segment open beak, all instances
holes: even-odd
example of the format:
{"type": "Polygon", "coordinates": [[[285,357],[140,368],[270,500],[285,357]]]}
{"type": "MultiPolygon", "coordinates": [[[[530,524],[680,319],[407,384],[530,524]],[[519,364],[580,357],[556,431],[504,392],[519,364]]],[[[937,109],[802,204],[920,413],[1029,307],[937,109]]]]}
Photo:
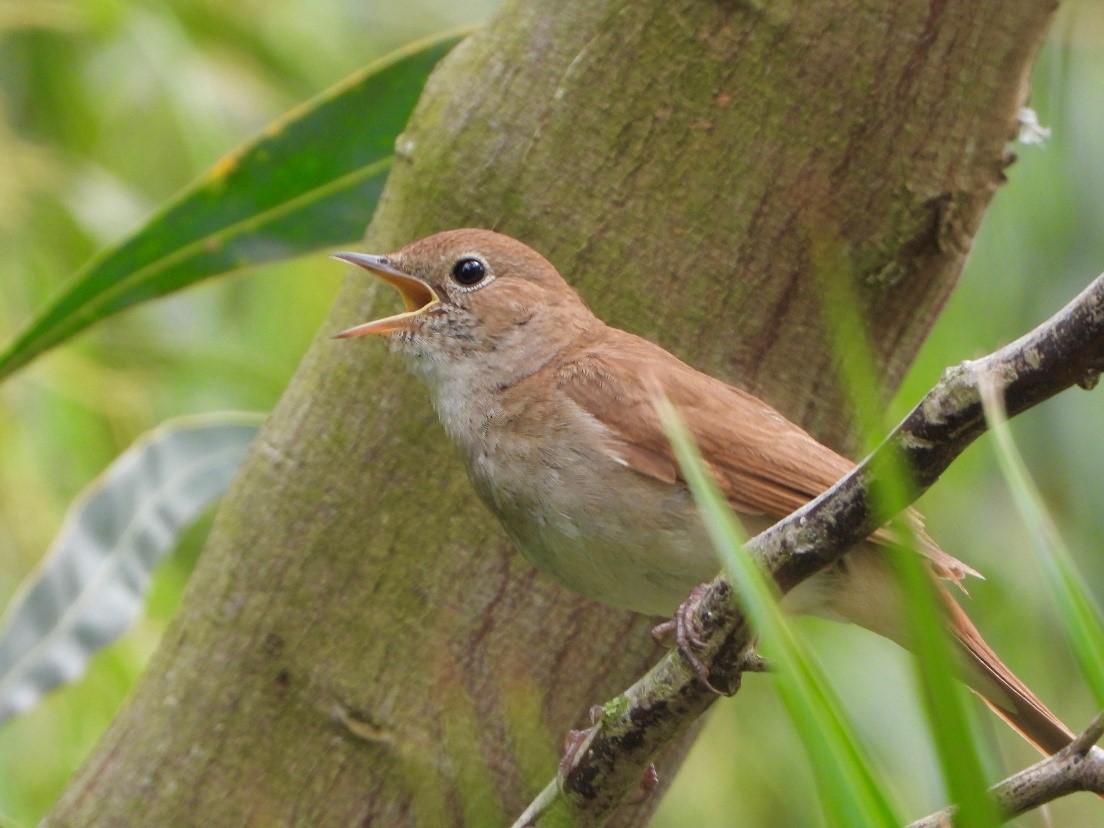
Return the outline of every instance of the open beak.
{"type": "Polygon", "coordinates": [[[427,283],[393,266],[386,257],[350,252],[332,253],[332,258],[350,263],[365,269],[397,288],[402,297],[406,312],[358,325],[336,334],[333,338],[349,338],[372,334],[382,334],[409,330],[414,320],[440,304],[440,298],[427,283]]]}

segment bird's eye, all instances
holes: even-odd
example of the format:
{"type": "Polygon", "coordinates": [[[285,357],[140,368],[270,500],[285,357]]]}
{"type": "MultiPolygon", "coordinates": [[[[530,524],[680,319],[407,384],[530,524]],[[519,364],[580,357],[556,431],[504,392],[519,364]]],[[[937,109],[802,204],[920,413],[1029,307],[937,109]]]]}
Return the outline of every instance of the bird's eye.
{"type": "Polygon", "coordinates": [[[482,261],[473,257],[465,257],[458,260],[454,265],[451,272],[453,279],[460,285],[469,287],[477,284],[487,276],[487,267],[482,261]]]}

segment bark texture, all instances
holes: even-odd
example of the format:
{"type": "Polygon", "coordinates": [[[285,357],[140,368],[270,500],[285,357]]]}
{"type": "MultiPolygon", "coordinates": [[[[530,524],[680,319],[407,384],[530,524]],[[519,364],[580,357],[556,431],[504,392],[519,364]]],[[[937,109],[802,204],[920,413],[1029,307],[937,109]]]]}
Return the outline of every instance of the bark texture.
{"type": "MultiPolygon", "coordinates": [[[[845,443],[847,417],[820,329],[813,257],[824,237],[846,244],[889,389],[895,385],[953,285],[984,209],[1000,181],[1031,61],[1055,5],[1049,0],[960,4],[898,0],[817,3],[681,0],[509,0],[490,25],[457,48],[434,75],[405,135],[365,249],[383,253],[436,230],[485,225],[519,237],[546,254],[604,318],[663,344],[697,366],[744,385],[836,447],[845,443]]],[[[641,674],[658,653],[646,634],[652,622],[590,604],[532,571],[479,505],[421,390],[377,342],[333,342],[326,334],[397,307],[397,298],[351,275],[329,320],[257,443],[223,508],[178,616],[134,695],[46,822],[55,825],[128,824],[506,824],[553,774],[563,731],[587,723],[586,710],[641,674]]],[[[637,822],[654,808],[655,796],[623,807],[620,819],[637,822]]]]}

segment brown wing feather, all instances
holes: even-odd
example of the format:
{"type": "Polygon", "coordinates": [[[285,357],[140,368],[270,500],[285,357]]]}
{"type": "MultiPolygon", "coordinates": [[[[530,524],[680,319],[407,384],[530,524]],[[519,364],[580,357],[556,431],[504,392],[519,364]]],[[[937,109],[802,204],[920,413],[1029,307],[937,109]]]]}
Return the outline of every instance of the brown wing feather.
{"type": "MultiPolygon", "coordinates": [[[[601,351],[593,350],[559,367],[558,384],[571,399],[610,431],[610,454],[639,473],[672,484],[683,479],[663,429],[654,404],[660,392],[679,410],[728,501],[739,514],[783,518],[827,489],[852,468],[854,463],[823,445],[762,401],[743,391],[693,369],[652,343],[622,331],[604,341],[601,351]]],[[[910,509],[909,515],[924,553],[940,576],[959,581],[965,574],[978,574],[940,549],[924,532],[920,515],[910,509]]],[[[889,530],[881,530],[871,537],[878,544],[895,542],[889,530]]]]}
{"type": "Polygon", "coordinates": [[[742,391],[692,369],[651,343],[633,337],[635,348],[618,347],[619,342],[605,343],[601,352],[591,352],[560,368],[560,386],[577,404],[611,431],[611,450],[637,472],[669,482],[681,478],[670,445],[662,429],[654,404],[660,391],[677,407],[726,494],[739,512],[781,517],[793,511],[840,478],[853,464],[822,445],[764,403],[742,391]]]}

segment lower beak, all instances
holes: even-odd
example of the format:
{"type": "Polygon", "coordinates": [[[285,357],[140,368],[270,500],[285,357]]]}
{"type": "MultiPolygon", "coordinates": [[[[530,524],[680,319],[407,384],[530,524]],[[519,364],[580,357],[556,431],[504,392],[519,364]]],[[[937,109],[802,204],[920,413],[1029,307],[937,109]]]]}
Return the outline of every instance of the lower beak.
{"type": "Polygon", "coordinates": [[[427,283],[397,268],[385,257],[349,252],[340,252],[332,254],[332,258],[350,263],[365,269],[397,288],[402,297],[406,311],[400,314],[361,324],[336,334],[333,338],[349,338],[372,334],[382,334],[410,330],[415,320],[440,304],[440,299],[427,283]]]}

